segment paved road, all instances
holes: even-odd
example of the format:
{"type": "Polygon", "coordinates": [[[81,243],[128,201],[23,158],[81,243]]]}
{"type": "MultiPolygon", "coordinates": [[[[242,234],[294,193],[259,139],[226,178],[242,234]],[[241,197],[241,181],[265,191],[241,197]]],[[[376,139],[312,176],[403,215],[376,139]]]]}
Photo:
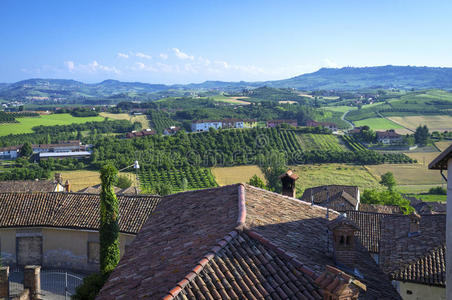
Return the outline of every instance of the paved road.
{"type": "Polygon", "coordinates": [[[348,129],[351,130],[355,128],[355,127],[353,123],[345,119],[346,115],[351,111],[347,111],[341,116],[341,120],[346,121],[344,122],[348,123],[351,128],[352,129],[348,129]]]}

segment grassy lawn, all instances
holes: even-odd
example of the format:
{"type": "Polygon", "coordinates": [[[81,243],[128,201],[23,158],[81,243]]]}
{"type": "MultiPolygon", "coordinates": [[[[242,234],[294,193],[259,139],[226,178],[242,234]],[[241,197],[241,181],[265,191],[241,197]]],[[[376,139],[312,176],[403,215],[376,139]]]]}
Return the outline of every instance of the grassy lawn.
{"type": "Polygon", "coordinates": [[[118,120],[128,120],[133,123],[136,122],[140,122],[143,129],[150,128],[150,126],[149,121],[146,115],[144,115],[132,116],[126,113],[124,113],[116,114],[103,112],[99,114],[103,117],[118,120]]]}
{"type": "Polygon", "coordinates": [[[452,117],[445,115],[431,115],[429,116],[412,116],[394,117],[390,117],[390,119],[395,121],[395,122],[399,123],[408,128],[414,130],[420,125],[425,125],[429,128],[430,132],[435,131],[452,131],[452,117]]]}
{"type": "Polygon", "coordinates": [[[240,183],[244,183],[248,182],[250,178],[254,175],[256,175],[265,181],[264,175],[259,167],[255,165],[251,165],[247,166],[223,167],[215,167],[211,169],[211,171],[217,183],[221,186],[231,184],[240,183]]]}
{"type": "Polygon", "coordinates": [[[17,118],[18,123],[0,124],[0,136],[3,136],[11,134],[32,133],[32,128],[41,125],[46,126],[63,125],[67,125],[75,123],[79,124],[94,121],[102,121],[104,118],[100,116],[94,117],[74,117],[69,114],[52,114],[50,115],[43,115],[39,117],[35,117],[17,118]]]}
{"type": "MultiPolygon", "coordinates": [[[[56,171],[53,173],[61,173],[64,182],[68,179],[71,186],[71,191],[76,192],[87,187],[99,184],[101,183],[100,177],[100,173],[96,171],[82,170],[77,170],[73,171],[56,171]]],[[[133,184],[137,184],[137,180],[135,174],[127,172],[121,172],[120,175],[124,175],[129,177],[132,180],[133,184]]],[[[54,176],[52,173],[52,178],[54,176]]]]}
{"type": "Polygon", "coordinates": [[[368,118],[370,119],[366,119],[354,122],[355,126],[362,126],[366,125],[370,127],[373,130],[385,130],[392,129],[403,128],[403,127],[389,120],[382,118],[368,118]]]}
{"type": "Polygon", "coordinates": [[[382,187],[378,182],[363,166],[342,164],[315,164],[311,165],[306,165],[290,166],[291,169],[301,177],[296,181],[297,192],[297,196],[301,196],[303,192],[306,188],[324,185],[330,185],[334,184],[345,185],[355,185],[359,187],[361,192],[365,189],[381,188],[382,187]]]}
{"type": "Polygon", "coordinates": [[[425,202],[446,202],[447,200],[447,195],[443,195],[425,194],[408,194],[409,196],[413,196],[425,202]]]}
{"type": "Polygon", "coordinates": [[[242,100],[242,99],[246,99],[250,97],[243,96],[237,97],[227,97],[222,95],[218,95],[213,97],[208,97],[216,101],[230,103],[230,104],[245,105],[249,105],[250,103],[250,102],[242,100]]]}

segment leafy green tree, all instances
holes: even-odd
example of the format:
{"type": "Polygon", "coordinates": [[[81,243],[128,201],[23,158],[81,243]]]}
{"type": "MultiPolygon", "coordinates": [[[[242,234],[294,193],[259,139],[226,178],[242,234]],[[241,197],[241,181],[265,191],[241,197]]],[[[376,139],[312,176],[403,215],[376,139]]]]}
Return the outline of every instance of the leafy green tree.
{"type": "Polygon", "coordinates": [[[389,205],[394,205],[399,206],[404,214],[409,214],[414,212],[414,208],[410,204],[410,202],[406,199],[399,193],[395,191],[387,190],[381,191],[373,189],[374,190],[365,190],[363,194],[360,199],[362,203],[372,204],[389,205]]]}
{"type": "Polygon", "coordinates": [[[394,176],[392,172],[387,172],[381,176],[381,180],[379,183],[387,187],[389,191],[392,191],[396,185],[396,182],[394,176]]]}
{"type": "Polygon", "coordinates": [[[163,196],[170,195],[173,191],[173,189],[171,185],[166,183],[160,183],[162,184],[157,184],[154,189],[155,193],[161,196],[163,196]]]}
{"type": "Polygon", "coordinates": [[[130,187],[132,185],[132,181],[128,176],[124,175],[120,175],[118,178],[117,182],[115,186],[116,186],[123,189],[130,187]]]}
{"type": "Polygon", "coordinates": [[[24,143],[19,152],[20,156],[28,157],[32,155],[33,153],[33,151],[30,143],[29,142],[25,142],[27,143],[24,143]]]}
{"type": "Polygon", "coordinates": [[[420,145],[426,145],[429,141],[429,130],[427,126],[425,125],[423,126],[418,126],[414,135],[415,139],[415,142],[420,145]]]}
{"type": "Polygon", "coordinates": [[[111,273],[118,263],[120,258],[119,241],[119,230],[118,217],[119,215],[118,200],[114,192],[114,186],[117,180],[118,171],[113,165],[108,164],[101,167],[101,191],[100,196],[101,200],[100,205],[100,268],[102,275],[107,276],[111,273]]]}
{"type": "Polygon", "coordinates": [[[267,188],[263,180],[255,174],[250,179],[248,183],[249,184],[256,187],[260,188],[265,189],[267,188]]]}
{"type": "Polygon", "coordinates": [[[275,152],[271,152],[268,156],[264,161],[261,167],[266,178],[267,182],[267,186],[269,190],[280,193],[282,188],[281,182],[279,178],[280,175],[287,171],[287,166],[286,168],[287,160],[283,153],[275,152]]]}

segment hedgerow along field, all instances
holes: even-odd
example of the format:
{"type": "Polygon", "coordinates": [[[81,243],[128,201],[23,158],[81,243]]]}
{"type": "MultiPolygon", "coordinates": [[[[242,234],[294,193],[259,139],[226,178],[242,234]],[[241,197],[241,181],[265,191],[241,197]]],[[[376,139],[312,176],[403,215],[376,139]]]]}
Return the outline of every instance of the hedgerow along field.
{"type": "Polygon", "coordinates": [[[0,136],[3,136],[11,134],[33,133],[32,128],[39,125],[46,126],[62,125],[77,124],[95,121],[98,122],[104,120],[104,118],[100,116],[92,117],[74,117],[69,114],[52,114],[50,115],[42,115],[38,117],[34,117],[16,118],[19,123],[14,123],[0,124],[0,136]]]}
{"type": "Polygon", "coordinates": [[[344,145],[340,143],[339,138],[335,135],[319,134],[315,134],[309,133],[307,134],[297,134],[297,138],[301,146],[304,151],[320,150],[335,151],[345,151],[346,149],[344,145]]]}
{"type": "Polygon", "coordinates": [[[446,115],[431,115],[427,116],[415,116],[393,117],[388,118],[414,131],[418,126],[422,125],[427,125],[430,132],[435,131],[452,131],[452,116],[446,115]]]}

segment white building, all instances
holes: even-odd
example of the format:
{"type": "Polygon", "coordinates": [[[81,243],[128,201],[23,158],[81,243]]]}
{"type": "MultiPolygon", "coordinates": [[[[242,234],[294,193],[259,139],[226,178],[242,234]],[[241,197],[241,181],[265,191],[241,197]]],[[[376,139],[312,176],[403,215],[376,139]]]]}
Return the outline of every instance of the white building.
{"type": "Polygon", "coordinates": [[[9,146],[11,147],[6,147],[0,148],[0,159],[5,159],[9,160],[9,159],[13,160],[17,158],[19,155],[19,153],[20,147],[16,146],[9,146]]]}
{"type": "Polygon", "coordinates": [[[208,131],[210,127],[211,128],[217,129],[222,128],[222,121],[218,120],[197,120],[199,121],[195,121],[191,126],[192,132],[197,132],[208,131]]]}

